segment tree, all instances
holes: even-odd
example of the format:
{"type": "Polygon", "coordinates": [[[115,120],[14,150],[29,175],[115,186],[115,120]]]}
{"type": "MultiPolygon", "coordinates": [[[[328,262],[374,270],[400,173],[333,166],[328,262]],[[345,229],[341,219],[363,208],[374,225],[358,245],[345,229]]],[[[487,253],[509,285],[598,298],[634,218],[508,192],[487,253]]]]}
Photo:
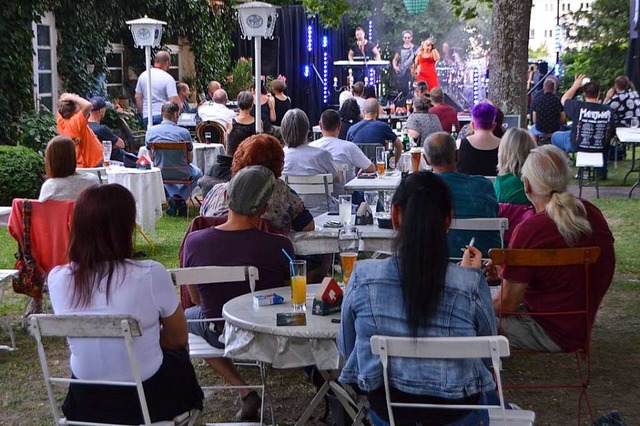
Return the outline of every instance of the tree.
{"type": "Polygon", "coordinates": [[[526,123],[526,91],[528,56],[528,48],[531,8],[532,0],[494,0],[493,5],[490,60],[489,73],[489,98],[506,114],[520,114],[522,124],[526,123]]]}

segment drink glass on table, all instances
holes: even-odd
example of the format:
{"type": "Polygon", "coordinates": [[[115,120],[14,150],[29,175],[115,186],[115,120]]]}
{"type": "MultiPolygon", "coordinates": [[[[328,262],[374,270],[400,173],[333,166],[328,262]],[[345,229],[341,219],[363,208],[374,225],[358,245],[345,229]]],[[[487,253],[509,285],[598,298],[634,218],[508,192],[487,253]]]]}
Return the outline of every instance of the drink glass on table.
{"type": "Polygon", "coordinates": [[[411,111],[411,110],[413,103],[413,99],[411,98],[407,98],[406,100],[406,104],[407,116],[411,111]]]}
{"type": "Polygon", "coordinates": [[[340,256],[344,284],[347,285],[349,280],[358,256],[360,237],[358,229],[354,226],[345,226],[339,231],[338,238],[338,245],[340,256]]]}
{"type": "Polygon", "coordinates": [[[383,146],[377,146],[376,149],[376,162],[377,172],[379,176],[385,176],[386,162],[385,147],[383,146]]]}
{"type": "Polygon", "coordinates": [[[106,141],[102,141],[103,149],[103,163],[105,167],[109,167],[110,163],[109,163],[111,155],[112,149],[112,142],[107,140],[106,141]]]}
{"type": "Polygon", "coordinates": [[[412,172],[416,173],[417,172],[419,171],[420,167],[421,158],[422,150],[420,147],[414,147],[409,151],[411,152],[412,172]]]}
{"type": "Polygon", "coordinates": [[[339,222],[345,226],[352,225],[352,195],[339,195],[339,222]]]}
{"type": "Polygon", "coordinates": [[[291,299],[294,310],[304,310],[306,305],[306,287],[307,281],[306,270],[307,268],[306,261],[302,260],[294,260],[291,264],[291,299]]]}
{"type": "Polygon", "coordinates": [[[366,202],[370,207],[372,212],[372,215],[375,217],[377,211],[378,195],[379,197],[378,191],[365,191],[364,194],[364,198],[366,202]]]}

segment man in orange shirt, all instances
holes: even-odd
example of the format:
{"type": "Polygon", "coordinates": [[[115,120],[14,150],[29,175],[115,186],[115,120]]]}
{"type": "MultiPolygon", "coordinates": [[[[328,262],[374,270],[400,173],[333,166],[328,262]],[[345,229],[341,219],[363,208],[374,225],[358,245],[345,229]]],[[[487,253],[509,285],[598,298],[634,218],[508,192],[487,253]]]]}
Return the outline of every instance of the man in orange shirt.
{"type": "Polygon", "coordinates": [[[102,165],[103,159],[103,150],[102,145],[88,125],[88,119],[92,104],[87,100],[77,95],[68,93],[65,93],[60,96],[57,106],[58,110],[57,117],[57,128],[60,135],[68,136],[73,139],[76,146],[76,155],[77,167],[82,168],[96,167],[102,165]]]}

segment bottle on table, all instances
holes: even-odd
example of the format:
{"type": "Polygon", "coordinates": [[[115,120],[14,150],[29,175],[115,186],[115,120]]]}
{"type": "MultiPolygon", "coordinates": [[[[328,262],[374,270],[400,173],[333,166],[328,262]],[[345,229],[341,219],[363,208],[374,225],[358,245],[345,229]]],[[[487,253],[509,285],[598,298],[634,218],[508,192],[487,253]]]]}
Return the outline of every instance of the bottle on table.
{"type": "Polygon", "coordinates": [[[404,129],[403,130],[403,135],[402,139],[403,145],[403,152],[408,152],[411,148],[410,138],[409,137],[406,128],[404,129]]]}
{"type": "Polygon", "coordinates": [[[455,141],[456,140],[458,139],[458,134],[456,130],[455,124],[452,124],[451,129],[451,135],[455,141]]]}
{"type": "Polygon", "coordinates": [[[390,109],[389,114],[390,116],[395,115],[395,104],[396,103],[392,102],[390,104],[390,109]]]}
{"type": "Polygon", "coordinates": [[[386,168],[391,171],[395,169],[395,162],[394,141],[386,141],[387,145],[387,153],[386,168]]]}

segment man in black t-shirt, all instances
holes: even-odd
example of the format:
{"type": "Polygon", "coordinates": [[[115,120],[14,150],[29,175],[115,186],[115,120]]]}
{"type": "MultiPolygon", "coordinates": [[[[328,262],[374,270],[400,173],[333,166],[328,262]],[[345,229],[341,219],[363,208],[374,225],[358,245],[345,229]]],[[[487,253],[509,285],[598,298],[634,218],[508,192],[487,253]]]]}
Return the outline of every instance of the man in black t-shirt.
{"type": "Polygon", "coordinates": [[[125,144],[123,140],[113,133],[113,132],[108,126],[100,124],[106,112],[106,102],[102,97],[96,96],[90,99],[92,105],[89,118],[88,119],[88,124],[100,142],[105,141],[111,141],[112,145],[112,148],[110,160],[124,162],[124,152],[125,144]]]}
{"type": "Polygon", "coordinates": [[[406,30],[402,32],[403,44],[397,49],[394,57],[392,63],[398,79],[398,86],[399,90],[403,95],[398,98],[400,102],[407,97],[411,97],[413,90],[412,84],[414,80],[411,71],[415,58],[416,53],[419,47],[412,43],[413,38],[413,34],[411,30],[406,30]]]}
{"type": "Polygon", "coordinates": [[[561,130],[561,126],[566,120],[566,116],[563,110],[562,104],[556,93],[556,83],[553,79],[547,78],[543,84],[543,93],[535,98],[531,107],[534,126],[530,130],[536,136],[540,136],[561,130]]]}
{"type": "Polygon", "coordinates": [[[371,42],[366,39],[366,35],[363,28],[359,25],[355,30],[355,34],[356,42],[351,47],[348,54],[349,61],[358,60],[362,60],[361,58],[365,56],[367,60],[381,60],[380,52],[377,47],[371,42]]]}

